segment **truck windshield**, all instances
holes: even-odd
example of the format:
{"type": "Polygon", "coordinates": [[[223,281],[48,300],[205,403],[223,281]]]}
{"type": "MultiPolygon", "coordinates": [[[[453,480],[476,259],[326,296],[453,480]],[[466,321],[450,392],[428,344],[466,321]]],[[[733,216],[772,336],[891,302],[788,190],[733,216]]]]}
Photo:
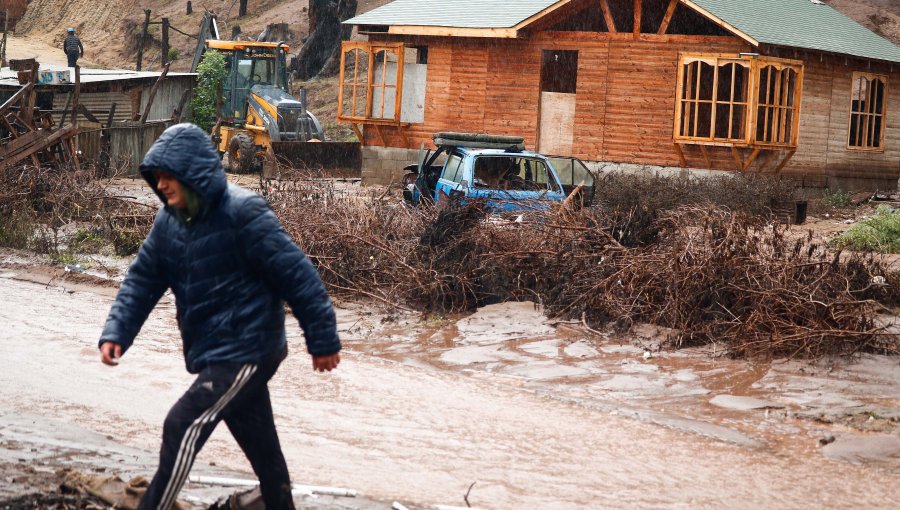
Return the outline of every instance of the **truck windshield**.
{"type": "Polygon", "coordinates": [[[477,157],[474,164],[474,184],[476,188],[530,191],[543,191],[560,192],[559,187],[545,162],[537,158],[496,155],[477,157]]]}

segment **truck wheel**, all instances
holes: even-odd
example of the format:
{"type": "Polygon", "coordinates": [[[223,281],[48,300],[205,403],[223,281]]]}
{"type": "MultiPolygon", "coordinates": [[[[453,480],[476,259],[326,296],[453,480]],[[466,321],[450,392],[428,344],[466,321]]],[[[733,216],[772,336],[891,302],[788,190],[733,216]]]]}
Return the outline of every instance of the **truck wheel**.
{"type": "Polygon", "coordinates": [[[254,167],[254,160],[256,156],[256,148],[252,138],[245,133],[237,133],[230,139],[228,150],[228,170],[234,173],[250,173],[254,167]]]}

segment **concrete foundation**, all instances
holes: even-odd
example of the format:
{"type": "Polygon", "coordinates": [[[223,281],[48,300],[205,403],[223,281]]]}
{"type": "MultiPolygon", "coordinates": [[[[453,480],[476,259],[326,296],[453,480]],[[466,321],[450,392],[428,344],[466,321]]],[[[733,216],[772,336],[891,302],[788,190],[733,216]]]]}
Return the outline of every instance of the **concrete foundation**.
{"type": "Polygon", "coordinates": [[[367,185],[382,185],[399,184],[404,174],[404,166],[417,163],[419,150],[415,149],[409,149],[389,147],[366,146],[362,148],[362,184],[367,185]]]}

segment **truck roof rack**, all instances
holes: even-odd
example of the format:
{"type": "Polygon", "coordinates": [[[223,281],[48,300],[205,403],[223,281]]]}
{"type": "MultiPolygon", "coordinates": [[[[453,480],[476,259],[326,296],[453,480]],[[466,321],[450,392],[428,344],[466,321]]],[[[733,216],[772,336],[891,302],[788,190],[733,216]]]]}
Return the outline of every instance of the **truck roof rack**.
{"type": "Polygon", "coordinates": [[[518,137],[484,134],[449,132],[440,132],[433,135],[434,142],[437,146],[452,147],[458,147],[482,149],[497,149],[511,151],[525,151],[524,138],[518,137]]]}

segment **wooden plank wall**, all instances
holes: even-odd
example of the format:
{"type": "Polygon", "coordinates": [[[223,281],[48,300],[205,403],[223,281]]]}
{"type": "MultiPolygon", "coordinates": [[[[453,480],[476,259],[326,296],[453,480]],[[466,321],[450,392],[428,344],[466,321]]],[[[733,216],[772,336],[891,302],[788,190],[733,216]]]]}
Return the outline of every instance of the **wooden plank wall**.
{"type": "MultiPolygon", "coordinates": [[[[796,176],[813,185],[827,185],[830,177],[852,181],[865,179],[896,182],[900,173],[900,68],[843,57],[804,52],[799,58],[805,61],[804,89],[801,110],[800,138],[797,153],[782,172],[796,176]],[[885,146],[883,151],[860,151],[847,148],[852,81],[853,72],[885,74],[888,78],[887,107],[885,146]]],[[[794,51],[773,51],[779,56],[798,58],[794,51]]]]}
{"type": "MultiPolygon", "coordinates": [[[[394,128],[382,127],[380,138],[372,128],[365,129],[366,144],[393,146],[415,149],[424,141],[429,147],[433,133],[441,131],[484,132],[525,137],[527,148],[536,149],[539,126],[541,52],[547,49],[579,51],[573,155],[586,160],[669,166],[682,165],[672,143],[678,52],[734,53],[753,50],[745,41],[732,37],[684,36],[642,34],[637,41],[629,34],[570,32],[543,32],[527,40],[490,40],[455,38],[419,38],[415,43],[428,45],[428,82],[426,88],[425,122],[404,127],[405,141],[394,128]]],[[[810,184],[823,184],[823,176],[895,179],[900,171],[900,70],[850,65],[844,58],[805,54],[777,55],[806,61],[798,151],[782,172],[810,179],[810,184]],[[890,76],[885,152],[877,153],[846,150],[852,71],[884,72],[890,76]]],[[[685,146],[688,167],[736,170],[733,152],[728,148],[708,147],[709,164],[698,146],[685,146]]],[[[753,168],[766,161],[770,172],[784,155],[780,154],[770,160],[761,154],[753,168]]],[[[747,158],[751,150],[744,149],[741,156],[747,158]]]]}
{"type": "MultiPolygon", "coordinates": [[[[490,40],[455,38],[428,38],[415,43],[428,45],[428,82],[426,88],[425,122],[405,127],[406,144],[395,128],[380,127],[381,137],[371,128],[365,130],[366,144],[387,146],[417,148],[421,142],[430,143],[432,134],[439,131],[483,132],[524,137],[529,148],[535,149],[539,130],[540,74],[542,50],[579,50],[576,115],[573,154],[587,160],[669,165],[679,165],[672,138],[678,51],[738,52],[747,50],[747,44],[732,37],[661,36],[642,34],[639,41],[629,34],[546,32],[528,40],[490,40]]],[[[734,166],[730,151],[722,151],[720,159],[727,169],[734,166]]]]}

